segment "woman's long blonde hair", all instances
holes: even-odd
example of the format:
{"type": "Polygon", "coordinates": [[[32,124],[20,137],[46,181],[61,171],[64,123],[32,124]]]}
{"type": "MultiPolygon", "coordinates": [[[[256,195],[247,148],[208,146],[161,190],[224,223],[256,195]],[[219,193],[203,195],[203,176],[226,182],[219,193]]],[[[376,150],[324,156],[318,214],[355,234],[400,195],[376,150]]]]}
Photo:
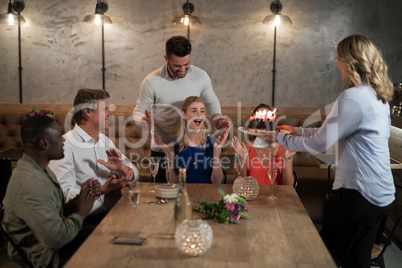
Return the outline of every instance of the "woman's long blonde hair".
{"type": "MultiPolygon", "coordinates": [[[[183,151],[189,145],[188,143],[189,137],[188,132],[187,123],[185,119],[183,119],[183,124],[182,122],[181,126],[178,137],[179,137],[178,143],[179,145],[179,152],[183,151]]],[[[203,101],[200,97],[196,96],[191,96],[187,98],[183,101],[182,107],[182,111],[183,113],[187,113],[187,111],[190,105],[196,102],[200,102],[201,103],[205,106],[204,102],[203,101]]],[[[198,137],[198,141],[201,146],[205,146],[206,144],[206,139],[207,135],[206,131],[207,127],[205,121],[205,119],[201,127],[201,131],[199,133],[198,137]]],[[[208,117],[207,112],[205,112],[205,117],[207,118],[208,117]]]]}
{"type": "Polygon", "coordinates": [[[388,75],[388,69],[380,51],[368,38],[360,35],[353,35],[344,39],[338,44],[337,49],[338,58],[347,64],[348,68],[347,73],[349,77],[349,81],[346,82],[345,89],[346,89],[356,86],[360,86],[364,84],[371,86],[376,91],[378,99],[385,103],[393,99],[393,85],[388,75]]]}

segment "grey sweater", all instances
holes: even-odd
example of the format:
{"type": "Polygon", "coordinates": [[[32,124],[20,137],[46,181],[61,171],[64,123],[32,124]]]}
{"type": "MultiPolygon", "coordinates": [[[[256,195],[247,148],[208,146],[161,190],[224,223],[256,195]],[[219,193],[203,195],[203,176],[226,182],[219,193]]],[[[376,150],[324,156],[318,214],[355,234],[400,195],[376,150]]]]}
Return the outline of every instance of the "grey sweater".
{"type": "MultiPolygon", "coordinates": [[[[145,115],[145,110],[150,110],[152,107],[152,130],[167,144],[177,139],[182,124],[181,115],[181,106],[184,100],[190,96],[198,96],[202,98],[206,106],[208,112],[211,117],[214,114],[221,114],[221,110],[220,103],[212,87],[210,78],[204,70],[192,65],[187,72],[186,77],[179,79],[171,79],[168,73],[167,64],[148,75],[143,81],[141,85],[139,97],[133,114],[134,120],[139,126],[142,117],[145,115]]],[[[156,145],[153,139],[151,149],[155,151],[161,151],[156,145]]]]}

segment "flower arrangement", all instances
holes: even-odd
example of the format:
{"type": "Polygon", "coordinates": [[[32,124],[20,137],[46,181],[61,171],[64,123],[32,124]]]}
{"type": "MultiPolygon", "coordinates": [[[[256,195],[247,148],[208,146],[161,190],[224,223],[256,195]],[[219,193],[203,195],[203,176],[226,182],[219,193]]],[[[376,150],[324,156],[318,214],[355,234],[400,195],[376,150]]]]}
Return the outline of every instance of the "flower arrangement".
{"type": "Polygon", "coordinates": [[[247,202],[245,198],[235,193],[229,195],[225,195],[223,189],[218,187],[218,192],[222,195],[222,199],[213,203],[201,202],[197,201],[193,202],[194,204],[193,210],[208,214],[207,215],[206,219],[216,218],[217,222],[227,224],[232,223],[236,223],[242,218],[250,218],[250,215],[248,213],[249,210],[246,206],[247,202]]]}
{"type": "Polygon", "coordinates": [[[34,106],[31,110],[28,110],[25,116],[26,118],[38,116],[47,116],[51,118],[53,118],[55,113],[48,109],[42,109],[39,111],[38,112],[34,106]]]}

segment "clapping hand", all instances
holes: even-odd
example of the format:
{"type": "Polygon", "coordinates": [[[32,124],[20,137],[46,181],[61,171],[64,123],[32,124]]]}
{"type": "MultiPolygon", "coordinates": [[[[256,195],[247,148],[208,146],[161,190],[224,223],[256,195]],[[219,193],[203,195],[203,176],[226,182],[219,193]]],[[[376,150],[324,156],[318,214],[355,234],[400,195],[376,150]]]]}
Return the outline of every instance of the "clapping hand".
{"type": "Polygon", "coordinates": [[[113,149],[107,150],[105,151],[107,155],[108,161],[106,162],[100,159],[96,161],[109,169],[110,170],[117,171],[123,173],[126,167],[123,162],[122,159],[121,154],[117,149],[113,149]]]}
{"type": "Polygon", "coordinates": [[[237,137],[235,135],[232,140],[232,145],[236,153],[238,154],[242,161],[245,159],[245,158],[249,153],[248,149],[244,143],[243,141],[240,145],[240,143],[237,137]]]}
{"type": "Polygon", "coordinates": [[[102,195],[101,186],[99,181],[95,180],[94,179],[94,178],[89,179],[92,180],[90,184],[89,185],[89,193],[97,198],[101,195],[102,195]]]}
{"type": "Polygon", "coordinates": [[[146,109],[145,112],[145,116],[143,117],[142,118],[140,122],[142,129],[148,131],[151,129],[151,117],[148,111],[146,109]]]}
{"type": "Polygon", "coordinates": [[[154,134],[155,143],[159,146],[160,146],[161,149],[165,154],[167,156],[169,152],[169,146],[165,144],[159,136],[155,133],[154,134]]]}
{"type": "Polygon", "coordinates": [[[288,161],[289,160],[294,157],[294,155],[297,153],[294,151],[290,151],[286,150],[285,153],[285,157],[288,161]]]}
{"type": "Polygon", "coordinates": [[[227,116],[221,116],[213,118],[214,123],[217,130],[226,131],[231,128],[231,123],[227,118],[227,116]]]}
{"type": "Polygon", "coordinates": [[[101,190],[102,194],[105,194],[113,190],[120,189],[127,185],[132,179],[133,177],[133,171],[134,170],[130,169],[125,176],[119,179],[114,174],[110,174],[108,178],[105,182],[101,187],[101,190]]]}
{"type": "Polygon", "coordinates": [[[79,214],[80,215],[84,218],[89,215],[90,211],[92,210],[93,204],[98,197],[100,195],[94,194],[96,190],[100,186],[99,182],[91,178],[84,182],[81,186],[81,190],[79,195],[77,196],[76,201],[76,206],[75,213],[79,214]],[[93,193],[90,191],[94,191],[93,193]]]}
{"type": "Polygon", "coordinates": [[[225,143],[229,134],[230,128],[231,126],[229,121],[229,128],[226,129],[224,133],[223,138],[221,137],[223,136],[220,136],[216,137],[214,145],[214,149],[221,149],[225,143]]]}

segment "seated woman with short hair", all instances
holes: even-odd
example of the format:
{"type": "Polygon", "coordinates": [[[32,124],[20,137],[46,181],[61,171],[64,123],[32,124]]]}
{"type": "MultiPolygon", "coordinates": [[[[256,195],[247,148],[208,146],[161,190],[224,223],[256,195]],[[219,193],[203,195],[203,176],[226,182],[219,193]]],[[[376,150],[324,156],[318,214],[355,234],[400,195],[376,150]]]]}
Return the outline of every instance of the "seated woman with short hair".
{"type": "MultiPolygon", "coordinates": [[[[235,135],[232,140],[232,145],[239,158],[238,159],[242,164],[238,171],[240,176],[251,176],[257,179],[258,183],[261,185],[270,185],[271,182],[268,176],[268,169],[277,168],[277,175],[273,185],[294,185],[293,170],[293,157],[295,153],[288,151],[277,143],[269,144],[257,136],[254,141],[249,144],[241,143],[235,135]]],[[[271,107],[265,104],[259,104],[254,110],[252,115],[254,115],[258,112],[266,110],[272,111],[271,107]]]]}

